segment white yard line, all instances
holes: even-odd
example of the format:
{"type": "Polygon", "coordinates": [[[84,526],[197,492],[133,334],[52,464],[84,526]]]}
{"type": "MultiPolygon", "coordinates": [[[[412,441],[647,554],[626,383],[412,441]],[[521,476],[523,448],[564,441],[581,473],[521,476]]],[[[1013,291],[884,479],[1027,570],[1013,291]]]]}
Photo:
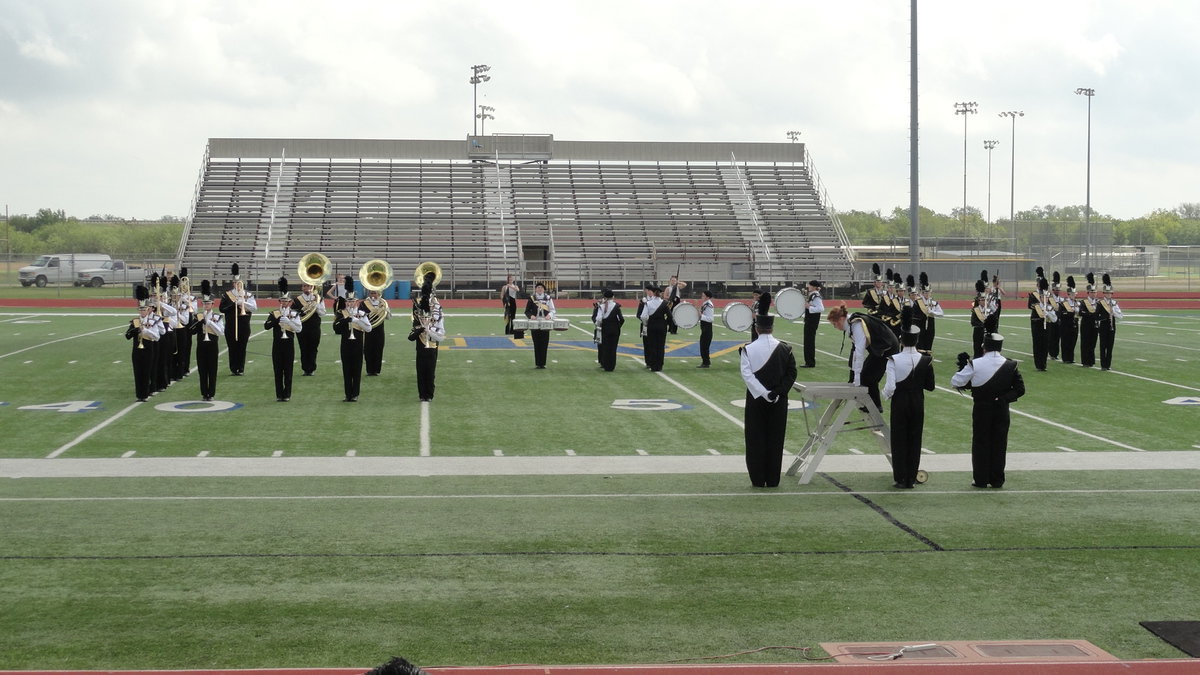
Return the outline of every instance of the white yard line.
{"type": "Polygon", "coordinates": [[[660,370],[657,374],[698,401],[702,403],[736,425],[740,428],[744,429],[744,422],[730,414],[722,408],[710,401],[706,399],[676,380],[670,377],[660,370]]]}
{"type": "Polygon", "coordinates": [[[52,340],[4,354],[0,354],[0,358],[16,355],[30,350],[69,340],[95,335],[101,333],[108,332],[122,328],[122,326],[107,328],[90,332],[52,340]]]}
{"type": "Polygon", "coordinates": [[[134,402],[128,406],[102,422],[81,434],[73,440],[55,450],[45,457],[47,459],[52,459],[57,457],[110,424],[116,421],[132,410],[140,404],[140,402],[134,402]]]}
{"type": "Polygon", "coordinates": [[[420,406],[419,454],[423,457],[427,457],[431,456],[431,448],[430,433],[431,429],[430,416],[430,402],[426,401],[421,401],[420,406]]]}

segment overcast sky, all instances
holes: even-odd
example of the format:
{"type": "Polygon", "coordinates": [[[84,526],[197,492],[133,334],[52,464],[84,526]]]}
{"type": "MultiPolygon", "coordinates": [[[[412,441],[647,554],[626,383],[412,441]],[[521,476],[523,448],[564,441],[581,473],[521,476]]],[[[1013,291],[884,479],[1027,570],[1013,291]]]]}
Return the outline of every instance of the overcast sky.
{"type": "MultiPolygon", "coordinates": [[[[472,130],[471,64],[489,64],[491,81],[479,86],[479,102],[496,108],[486,132],[554,134],[556,139],[787,142],[786,131],[800,131],[836,208],[885,212],[909,204],[909,2],[905,0],[609,0],[601,1],[312,0],[0,0],[0,200],[14,215],[51,207],[80,218],[103,213],[139,218],[187,214],[209,137],[462,139],[472,130]]],[[[968,203],[987,215],[989,158],[983,140],[999,140],[991,161],[991,216],[1008,218],[1013,125],[1000,111],[1024,111],[1015,123],[1015,207],[1085,204],[1088,101],[1073,90],[1092,87],[1092,208],[1125,219],[1200,200],[1200,4],[1189,0],[1007,0],[923,0],[919,6],[920,203],[944,214],[962,205],[964,129],[966,119],[968,203]],[[977,115],[954,115],[955,102],[977,101],[977,115]]]]}

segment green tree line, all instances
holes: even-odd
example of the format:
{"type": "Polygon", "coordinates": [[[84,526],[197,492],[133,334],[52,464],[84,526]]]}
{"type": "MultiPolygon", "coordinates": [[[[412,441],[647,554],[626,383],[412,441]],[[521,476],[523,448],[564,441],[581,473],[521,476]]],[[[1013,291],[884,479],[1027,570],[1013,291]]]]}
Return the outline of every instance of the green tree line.
{"type": "MultiPolygon", "coordinates": [[[[1200,245],[1200,203],[1185,203],[1174,209],[1160,209],[1139,218],[1122,220],[1092,211],[1090,220],[1094,225],[1103,224],[1096,230],[1107,233],[1111,228],[1111,244],[1119,245],[1200,245]]],[[[996,219],[990,226],[978,209],[969,206],[965,220],[961,209],[953,209],[950,214],[941,214],[921,206],[919,213],[920,236],[924,239],[971,241],[992,239],[1012,240],[1012,222],[1007,218],[996,219]]],[[[908,208],[897,207],[889,214],[853,210],[838,213],[850,241],[857,245],[882,245],[898,242],[907,243],[911,227],[908,208]]],[[[1037,236],[1030,224],[1052,229],[1057,237],[1084,237],[1085,206],[1045,206],[1016,212],[1018,249],[1028,246],[1032,237],[1037,236]]]]}
{"type": "Polygon", "coordinates": [[[105,253],[114,257],[125,257],[133,260],[170,258],[176,255],[183,232],[183,224],[179,222],[162,222],[130,221],[102,222],[82,221],[68,216],[62,210],[41,209],[34,215],[12,215],[4,232],[8,239],[8,248],[16,259],[28,258],[47,253],[73,252],[84,253],[105,253]]]}

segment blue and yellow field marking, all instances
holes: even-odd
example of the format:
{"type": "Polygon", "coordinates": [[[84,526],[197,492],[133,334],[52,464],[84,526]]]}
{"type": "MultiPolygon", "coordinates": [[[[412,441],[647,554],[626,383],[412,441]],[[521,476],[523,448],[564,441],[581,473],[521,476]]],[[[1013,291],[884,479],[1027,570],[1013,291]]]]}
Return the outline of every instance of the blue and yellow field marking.
{"type": "MultiPolygon", "coordinates": [[[[450,350],[498,350],[531,348],[532,344],[530,340],[495,336],[459,336],[442,342],[442,348],[450,350]]],[[[668,341],[664,356],[684,358],[699,358],[699,345],[697,341],[668,341]]],[[[592,340],[556,340],[549,343],[549,349],[588,351],[595,352],[596,348],[592,340]]],[[[717,357],[736,352],[744,343],[739,341],[719,341],[713,340],[710,349],[710,357],[717,357]]],[[[632,342],[623,342],[618,345],[617,354],[629,356],[642,356],[643,350],[640,344],[632,342]]]]}

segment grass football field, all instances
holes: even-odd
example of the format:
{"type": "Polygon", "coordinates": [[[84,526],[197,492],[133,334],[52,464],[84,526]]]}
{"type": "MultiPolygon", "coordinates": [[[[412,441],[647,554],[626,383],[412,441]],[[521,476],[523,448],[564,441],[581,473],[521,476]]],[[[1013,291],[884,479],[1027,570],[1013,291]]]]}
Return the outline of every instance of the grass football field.
{"type": "MultiPolygon", "coordinates": [[[[548,369],[534,370],[532,348],[503,337],[498,312],[464,309],[447,313],[448,346],[440,352],[435,402],[424,407],[417,400],[406,321],[392,320],[383,375],[365,379],[359,403],[343,403],[335,335],[325,334],[316,377],[297,377],[291,402],[275,402],[267,335],[255,333],[244,378],[219,373],[215,404],[200,404],[195,374],[135,406],[125,329],[130,312],[4,311],[0,324],[0,669],[85,669],[371,666],[397,653],[425,666],[521,663],[648,663],[694,659],[769,646],[814,647],[823,640],[1084,639],[1121,658],[1169,658],[1183,655],[1139,626],[1139,620],[1200,620],[1200,471],[1189,470],[1089,471],[1095,453],[1158,453],[1164,458],[1200,448],[1200,382],[1200,314],[1184,311],[1131,311],[1119,329],[1113,372],[1050,363],[1049,373],[1033,371],[1025,312],[1005,312],[1006,354],[1021,361],[1028,392],[1015,406],[1009,453],[1060,453],[1078,468],[1011,472],[1004,490],[971,490],[967,472],[936,472],[914,491],[894,491],[889,472],[822,472],[807,486],[786,478],[778,491],[752,490],[744,473],[572,474],[569,462],[597,457],[630,462],[666,455],[702,461],[743,452],[736,346],[745,338],[717,326],[713,369],[697,369],[696,330],[673,335],[662,375],[645,371],[632,322],[616,373],[599,372],[582,310],[564,312],[578,328],[553,335],[548,369]],[[471,475],[286,476],[301,459],[348,457],[461,458],[480,468],[471,475]],[[122,476],[120,466],[145,458],[277,460],[279,476],[122,476]],[[10,477],[11,461],[93,460],[99,477],[10,477]],[[504,475],[507,458],[546,458],[547,475],[504,475]]],[[[969,454],[970,400],[948,388],[955,353],[965,350],[970,331],[963,311],[938,324],[938,390],[926,396],[925,446],[930,456],[969,454]]],[[[800,371],[804,381],[845,381],[840,334],[821,326],[817,369],[800,371]]],[[[840,435],[830,455],[879,454],[875,438],[861,432],[840,435]]],[[[798,450],[821,410],[795,408],[790,416],[788,451],[798,450]]],[[[739,661],[792,662],[799,652],[775,650],[737,657],[739,661]]],[[[783,323],[776,334],[800,345],[801,326],[783,323]]]]}

